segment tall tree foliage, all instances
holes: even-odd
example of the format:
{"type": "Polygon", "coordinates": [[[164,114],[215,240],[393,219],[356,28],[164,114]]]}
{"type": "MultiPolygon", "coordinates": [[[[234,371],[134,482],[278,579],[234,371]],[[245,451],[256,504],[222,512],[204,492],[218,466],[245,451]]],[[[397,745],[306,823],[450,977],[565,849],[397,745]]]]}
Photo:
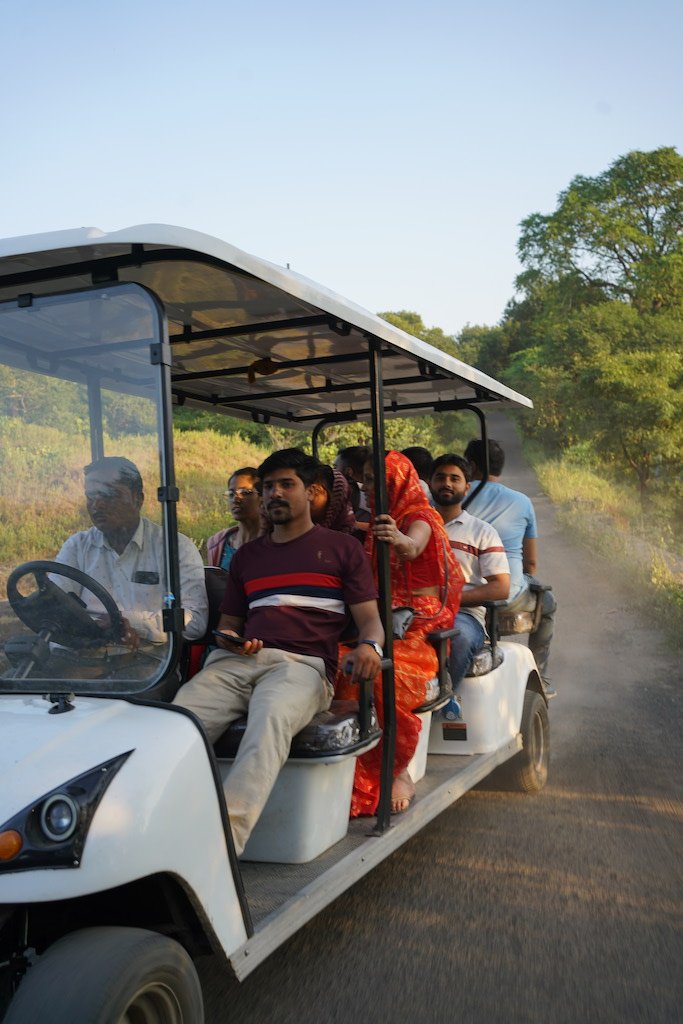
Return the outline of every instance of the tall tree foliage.
{"type": "Polygon", "coordinates": [[[556,210],[548,215],[535,213],[524,219],[518,247],[520,258],[526,269],[519,282],[526,289],[538,280],[568,286],[582,305],[593,298],[625,300],[643,312],[680,306],[683,277],[683,160],[673,148],[661,148],[651,152],[634,151],[616,160],[607,171],[593,178],[578,175],[560,195],[556,210]]]}
{"type": "MultiPolygon", "coordinates": [[[[526,429],[561,449],[593,450],[595,461],[620,476],[631,475],[644,499],[653,481],[675,481],[681,470],[683,441],[683,160],[673,148],[627,153],[596,178],[576,177],[560,195],[554,213],[533,213],[522,222],[518,251],[524,268],[517,281],[518,293],[505,310],[499,335],[480,333],[476,364],[488,372],[502,367],[502,377],[535,400],[537,415],[526,420],[526,429]]],[[[472,336],[462,332],[463,347],[471,346],[472,336]]]]}

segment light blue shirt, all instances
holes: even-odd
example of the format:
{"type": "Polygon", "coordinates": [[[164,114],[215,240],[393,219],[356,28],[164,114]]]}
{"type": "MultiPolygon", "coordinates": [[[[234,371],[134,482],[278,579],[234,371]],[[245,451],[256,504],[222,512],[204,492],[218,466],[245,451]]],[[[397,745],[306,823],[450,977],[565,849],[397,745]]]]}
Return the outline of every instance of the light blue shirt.
{"type": "MultiPolygon", "coordinates": [[[[467,506],[467,511],[493,526],[499,535],[507,555],[510,568],[510,588],[509,601],[513,601],[526,586],[523,570],[523,541],[528,538],[534,538],[538,536],[535,512],[531,500],[524,494],[507,487],[499,482],[487,481],[481,490],[467,506]]],[[[473,491],[480,481],[472,481],[473,491]]]]}

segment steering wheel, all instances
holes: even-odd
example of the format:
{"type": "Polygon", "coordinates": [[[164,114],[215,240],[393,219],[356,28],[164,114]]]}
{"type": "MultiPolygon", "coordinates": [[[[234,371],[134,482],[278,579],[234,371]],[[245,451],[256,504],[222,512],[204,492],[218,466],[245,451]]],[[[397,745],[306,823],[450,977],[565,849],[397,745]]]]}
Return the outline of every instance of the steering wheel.
{"type": "Polygon", "coordinates": [[[35,633],[49,633],[48,639],[67,647],[77,649],[100,646],[108,642],[119,642],[123,628],[123,617],[111,595],[94,579],[78,569],[59,562],[44,560],[33,560],[18,566],[10,575],[7,582],[7,595],[11,605],[18,617],[35,633]],[[96,597],[101,603],[110,620],[109,626],[104,628],[94,619],[82,600],[76,594],[64,590],[48,578],[48,574],[65,577],[76,582],[96,597]],[[25,576],[34,576],[38,589],[25,597],[18,591],[18,584],[25,576]]]}

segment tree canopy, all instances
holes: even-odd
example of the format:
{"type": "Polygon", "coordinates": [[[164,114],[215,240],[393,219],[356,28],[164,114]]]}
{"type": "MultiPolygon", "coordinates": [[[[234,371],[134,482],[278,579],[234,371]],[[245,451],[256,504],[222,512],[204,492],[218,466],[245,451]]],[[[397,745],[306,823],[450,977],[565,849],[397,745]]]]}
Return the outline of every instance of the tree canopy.
{"type": "Polygon", "coordinates": [[[618,158],[605,172],[593,178],[577,176],[559,196],[556,208],[551,214],[533,213],[522,222],[518,250],[524,269],[517,280],[518,293],[510,302],[498,328],[465,328],[460,337],[463,354],[485,371],[498,375],[535,400],[536,414],[525,420],[525,429],[561,451],[592,449],[596,462],[617,476],[634,475],[643,500],[653,482],[668,478],[675,487],[683,462],[683,159],[674,149],[662,147],[651,152],[634,151],[618,158]]]}
{"type": "Polygon", "coordinates": [[[557,207],[552,214],[533,213],[522,222],[518,253],[526,270],[517,281],[524,291],[531,291],[538,282],[564,283],[566,290],[574,290],[581,303],[598,299],[618,299],[630,302],[642,311],[654,311],[680,305],[683,280],[683,158],[672,148],[663,147],[651,152],[633,151],[619,158],[603,173],[593,178],[578,175],[559,196],[557,207]]]}

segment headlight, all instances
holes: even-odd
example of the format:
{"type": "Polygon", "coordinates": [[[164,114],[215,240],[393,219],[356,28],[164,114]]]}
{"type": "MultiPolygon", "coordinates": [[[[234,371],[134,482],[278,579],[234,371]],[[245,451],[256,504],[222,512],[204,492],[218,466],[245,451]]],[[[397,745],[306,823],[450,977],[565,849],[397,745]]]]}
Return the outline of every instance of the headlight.
{"type": "Polygon", "coordinates": [[[60,793],[50,797],[44,802],[40,814],[40,825],[45,837],[54,842],[62,842],[69,838],[75,830],[78,822],[79,812],[74,800],[66,794],[60,793]]]}
{"type": "Polygon", "coordinates": [[[0,859],[0,872],[15,871],[45,867],[79,867],[89,827],[96,809],[112,779],[130,755],[132,749],[95,767],[52,790],[0,826],[0,859]]]}

